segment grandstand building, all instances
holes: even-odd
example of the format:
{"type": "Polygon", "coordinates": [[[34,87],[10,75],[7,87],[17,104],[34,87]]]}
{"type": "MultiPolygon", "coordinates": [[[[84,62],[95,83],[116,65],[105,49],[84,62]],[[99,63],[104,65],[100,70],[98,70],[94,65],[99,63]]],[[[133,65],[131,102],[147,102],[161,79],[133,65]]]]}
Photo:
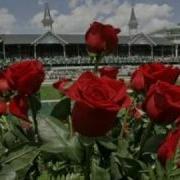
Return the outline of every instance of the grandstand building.
{"type": "MultiPolygon", "coordinates": [[[[45,34],[0,34],[0,46],[1,58],[26,58],[51,57],[55,57],[62,56],[66,57],[83,56],[87,56],[86,45],[85,46],[84,34],[55,34],[52,29],[53,25],[53,20],[51,16],[48,4],[46,3],[45,7],[44,16],[42,23],[46,29],[45,34]]],[[[128,25],[129,29],[129,35],[119,37],[119,43],[117,48],[114,52],[115,56],[125,57],[138,56],[149,56],[153,58],[154,56],[159,57],[178,57],[179,53],[180,35],[180,27],[179,31],[175,31],[176,35],[172,34],[171,35],[171,31],[163,32],[164,36],[157,35],[162,32],[162,31],[151,34],[146,34],[139,31],[138,26],[138,21],[135,14],[135,10],[133,4],[132,6],[130,18],[128,25]],[[179,37],[179,40],[176,38],[179,37]]]]}

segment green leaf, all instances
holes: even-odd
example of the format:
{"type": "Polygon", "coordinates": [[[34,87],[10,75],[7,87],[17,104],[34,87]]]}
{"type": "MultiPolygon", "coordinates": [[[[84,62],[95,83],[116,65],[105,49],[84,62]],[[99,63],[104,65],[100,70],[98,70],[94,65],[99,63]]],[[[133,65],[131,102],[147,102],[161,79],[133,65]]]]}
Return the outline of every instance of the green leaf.
{"type": "Polygon", "coordinates": [[[122,157],[128,157],[129,156],[128,149],[128,144],[129,146],[128,140],[124,139],[123,140],[122,138],[118,140],[118,154],[122,157]]]}
{"type": "Polygon", "coordinates": [[[67,160],[68,159],[72,160],[79,163],[82,161],[83,157],[83,150],[80,143],[79,142],[78,138],[76,136],[72,138],[65,143],[63,143],[58,140],[54,140],[50,143],[43,145],[42,144],[41,150],[45,151],[46,152],[53,153],[57,153],[61,155],[61,157],[62,157],[67,160]]]}
{"type": "Polygon", "coordinates": [[[61,102],[57,103],[51,113],[52,116],[58,119],[65,120],[66,120],[69,115],[70,115],[71,107],[71,102],[69,98],[65,97],[64,97],[59,101],[61,102]]]}
{"type": "Polygon", "coordinates": [[[134,159],[121,157],[118,154],[117,157],[119,160],[119,165],[122,171],[124,171],[126,175],[134,179],[135,179],[139,178],[140,174],[141,169],[142,171],[142,166],[140,161],[134,159]]]}
{"type": "Polygon", "coordinates": [[[117,180],[122,178],[122,176],[119,170],[119,167],[117,162],[116,161],[116,157],[113,156],[113,153],[111,156],[110,166],[111,176],[112,174],[112,179],[117,180]]]}
{"type": "Polygon", "coordinates": [[[10,117],[9,122],[9,127],[10,127],[9,131],[6,132],[3,137],[3,143],[7,148],[11,150],[16,148],[18,146],[25,143],[28,143],[29,141],[25,134],[19,125],[19,119],[14,116],[8,117],[10,117]]]}
{"type": "Polygon", "coordinates": [[[94,180],[111,180],[111,179],[110,175],[109,170],[103,168],[99,166],[94,162],[93,161],[92,166],[91,179],[94,180]]]}
{"type": "Polygon", "coordinates": [[[113,143],[111,138],[105,137],[103,138],[99,138],[97,141],[100,145],[107,149],[111,151],[116,151],[117,150],[117,146],[113,143]]]}
{"type": "Polygon", "coordinates": [[[6,165],[7,166],[3,166],[1,170],[0,168],[0,179],[3,180],[15,180],[16,176],[16,173],[10,166],[6,165]]]}
{"type": "Polygon", "coordinates": [[[66,180],[84,180],[84,177],[82,175],[78,174],[69,174],[66,176],[66,180]]]}
{"type": "Polygon", "coordinates": [[[38,120],[39,124],[39,132],[40,136],[44,142],[48,143],[53,141],[55,140],[59,140],[61,142],[66,144],[66,141],[69,135],[68,129],[63,125],[61,121],[58,120],[51,117],[52,118],[44,117],[46,118],[42,118],[38,120]]]}
{"type": "Polygon", "coordinates": [[[176,150],[174,157],[174,161],[175,165],[179,163],[180,161],[180,147],[177,147],[176,150]]]}
{"type": "Polygon", "coordinates": [[[158,160],[156,163],[156,172],[158,180],[164,180],[164,177],[165,173],[163,168],[159,162],[158,160]]]}
{"type": "Polygon", "coordinates": [[[15,145],[16,139],[15,135],[10,131],[8,131],[8,133],[7,131],[3,137],[3,143],[6,147],[10,149],[15,145]]]}
{"type": "Polygon", "coordinates": [[[77,136],[72,137],[74,138],[69,138],[69,133],[65,126],[59,121],[56,119],[51,119],[45,118],[40,120],[39,129],[40,135],[44,143],[41,148],[43,151],[51,153],[60,153],[62,156],[75,161],[80,162],[82,158],[83,152],[82,154],[82,149],[81,145],[77,136]]]}
{"type": "Polygon", "coordinates": [[[171,160],[167,160],[166,165],[167,174],[170,174],[173,169],[174,169],[176,165],[174,163],[174,159],[169,159],[171,160]]]}
{"type": "Polygon", "coordinates": [[[164,139],[165,135],[155,135],[157,136],[153,136],[148,139],[147,140],[142,150],[142,152],[145,152],[156,153],[159,146],[163,139],[164,139]]]}
{"type": "Polygon", "coordinates": [[[50,179],[48,172],[49,171],[43,171],[43,172],[38,178],[38,180],[46,180],[50,179]]]}
{"type": "Polygon", "coordinates": [[[174,170],[169,176],[173,178],[175,177],[179,177],[180,179],[180,169],[178,168],[174,170]]]}
{"type": "Polygon", "coordinates": [[[28,138],[27,138],[19,126],[15,126],[14,124],[12,131],[13,134],[19,139],[23,142],[27,142],[25,143],[29,142],[28,138]]]}
{"type": "Polygon", "coordinates": [[[81,145],[77,136],[75,136],[68,141],[67,142],[67,147],[66,145],[65,150],[63,154],[64,155],[68,157],[70,159],[80,163],[82,161],[83,157],[83,149],[81,145]]]}
{"type": "Polygon", "coordinates": [[[151,168],[153,167],[149,167],[149,176],[150,180],[158,180],[154,171],[155,170],[151,168]]]}
{"type": "Polygon", "coordinates": [[[1,142],[0,143],[0,159],[2,155],[3,157],[3,155],[6,151],[7,149],[3,146],[1,142]]]}
{"type": "Polygon", "coordinates": [[[9,164],[15,171],[18,171],[27,167],[31,165],[31,164],[35,158],[39,153],[39,151],[37,147],[29,146],[25,145],[27,146],[21,147],[15,151],[12,152],[7,155],[8,156],[3,157],[1,163],[5,164],[9,164]]]}

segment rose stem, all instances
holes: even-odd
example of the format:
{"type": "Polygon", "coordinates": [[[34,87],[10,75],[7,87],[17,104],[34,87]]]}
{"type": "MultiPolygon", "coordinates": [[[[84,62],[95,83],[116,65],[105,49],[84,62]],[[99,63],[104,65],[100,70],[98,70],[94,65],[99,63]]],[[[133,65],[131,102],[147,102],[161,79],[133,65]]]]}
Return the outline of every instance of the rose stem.
{"type": "Polygon", "coordinates": [[[84,172],[85,180],[90,180],[91,165],[91,161],[92,151],[93,146],[92,148],[92,144],[88,145],[86,145],[85,148],[85,159],[84,163],[85,161],[84,172]]]}
{"type": "Polygon", "coordinates": [[[94,57],[94,61],[95,63],[94,68],[94,72],[97,73],[98,72],[98,68],[100,60],[101,57],[97,55],[95,56],[94,57]]]}
{"type": "Polygon", "coordinates": [[[69,138],[71,139],[73,137],[73,133],[72,120],[70,115],[68,118],[68,122],[70,133],[69,138]]]}
{"type": "Polygon", "coordinates": [[[128,120],[128,116],[129,116],[128,110],[127,109],[125,113],[124,122],[122,124],[122,128],[119,136],[121,140],[123,137],[124,133],[124,129],[126,124],[128,120]]]}
{"type": "Polygon", "coordinates": [[[147,127],[143,133],[141,137],[140,144],[140,149],[137,156],[139,159],[142,153],[142,151],[147,139],[149,136],[154,126],[154,123],[151,121],[150,121],[147,127]]]}
{"type": "Polygon", "coordinates": [[[32,117],[34,124],[35,139],[35,143],[39,144],[37,143],[41,142],[38,140],[40,140],[39,135],[38,124],[36,116],[36,110],[33,103],[32,97],[28,98],[30,99],[30,105],[31,109],[32,117]]]}
{"type": "Polygon", "coordinates": [[[98,62],[96,60],[94,70],[95,74],[98,70],[98,62]]]}

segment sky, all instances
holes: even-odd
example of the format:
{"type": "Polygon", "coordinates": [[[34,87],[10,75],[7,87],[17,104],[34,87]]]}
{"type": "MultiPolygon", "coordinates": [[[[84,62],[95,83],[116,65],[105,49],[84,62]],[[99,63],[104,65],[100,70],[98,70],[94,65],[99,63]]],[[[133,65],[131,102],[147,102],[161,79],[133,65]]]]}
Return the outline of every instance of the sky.
{"type": "MultiPolygon", "coordinates": [[[[90,24],[94,21],[99,21],[108,24],[112,24],[113,26],[121,28],[122,34],[128,34],[128,27],[127,25],[130,17],[131,7],[131,0],[0,0],[0,34],[12,33],[25,34],[38,33],[42,33],[44,29],[41,23],[43,17],[44,7],[44,2],[48,1],[51,11],[52,16],[54,20],[53,28],[56,33],[84,33],[88,28],[90,24]]],[[[180,13],[179,9],[180,5],[180,0],[135,0],[135,12],[138,20],[139,26],[139,31],[146,33],[152,32],[163,28],[167,28],[175,25],[180,22],[180,13]]]]}

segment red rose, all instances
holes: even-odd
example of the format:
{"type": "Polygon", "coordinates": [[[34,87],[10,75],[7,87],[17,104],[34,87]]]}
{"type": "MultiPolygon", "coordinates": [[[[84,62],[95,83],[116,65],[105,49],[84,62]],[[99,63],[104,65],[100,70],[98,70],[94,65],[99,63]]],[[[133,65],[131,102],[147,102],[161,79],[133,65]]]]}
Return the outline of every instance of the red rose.
{"type": "MultiPolygon", "coordinates": [[[[177,129],[177,130],[170,132],[167,137],[166,137],[164,141],[160,146],[158,150],[158,158],[163,165],[165,166],[167,161],[172,159],[174,156],[177,149],[178,148],[180,148],[180,129],[177,129]]],[[[177,163],[178,167],[180,162],[176,162],[178,163],[178,165],[177,163]]]]}
{"type": "Polygon", "coordinates": [[[6,102],[2,101],[0,101],[0,116],[7,114],[7,107],[6,102]]]}
{"type": "Polygon", "coordinates": [[[44,79],[45,75],[45,74],[42,63],[36,60],[27,60],[25,61],[19,62],[12,65],[8,67],[5,73],[5,76],[10,85],[10,88],[14,90],[17,90],[20,94],[24,94],[31,95],[37,92],[40,88],[40,86],[44,79]]]}
{"type": "Polygon", "coordinates": [[[58,90],[64,93],[65,93],[69,86],[71,85],[72,81],[71,79],[63,78],[61,80],[60,78],[57,82],[53,83],[53,87],[58,90]]]}
{"type": "Polygon", "coordinates": [[[140,70],[136,70],[132,75],[131,83],[131,87],[136,91],[141,91],[145,89],[145,83],[144,79],[143,74],[140,70]]]}
{"type": "Polygon", "coordinates": [[[9,112],[15,116],[23,120],[28,121],[29,121],[28,116],[28,112],[29,106],[28,101],[28,97],[24,96],[18,96],[14,97],[10,102],[9,107],[9,112]]]}
{"type": "Polygon", "coordinates": [[[152,85],[148,93],[147,94],[145,101],[143,105],[144,110],[145,110],[151,119],[153,121],[159,123],[170,123],[175,122],[175,121],[180,115],[180,86],[174,85],[164,82],[157,82],[156,84],[152,85]]]}
{"type": "Polygon", "coordinates": [[[2,72],[0,75],[0,93],[7,92],[9,89],[10,91],[10,88],[8,82],[4,76],[4,75],[2,72]]]}
{"type": "Polygon", "coordinates": [[[120,29],[115,28],[110,25],[105,25],[101,23],[97,22],[94,22],[90,27],[88,31],[86,33],[85,38],[89,53],[90,52],[99,54],[100,53],[110,53],[117,47],[118,41],[118,37],[117,35],[120,31],[120,29]]]}
{"type": "Polygon", "coordinates": [[[131,101],[127,94],[127,90],[125,85],[123,81],[119,81],[111,79],[107,77],[103,77],[99,78],[90,72],[84,72],[79,78],[67,91],[66,94],[68,96],[72,99],[76,101],[75,105],[72,112],[72,122],[74,130],[78,132],[83,135],[91,137],[102,136],[106,134],[110,130],[111,130],[114,125],[117,113],[120,109],[125,108],[131,104],[131,101]]]}
{"type": "Polygon", "coordinates": [[[107,66],[99,69],[100,74],[101,78],[102,76],[106,76],[112,79],[116,79],[118,74],[119,69],[116,67],[107,66]]]}
{"type": "Polygon", "coordinates": [[[131,81],[131,86],[134,90],[139,91],[147,91],[150,87],[150,86],[158,81],[162,81],[167,82],[173,84],[175,83],[177,79],[180,74],[180,69],[178,68],[174,68],[171,66],[166,66],[160,63],[153,63],[149,64],[146,64],[141,66],[132,74],[131,81]]]}
{"type": "Polygon", "coordinates": [[[25,96],[16,96],[9,101],[10,102],[0,101],[0,117],[1,115],[5,115],[9,113],[10,113],[15,116],[25,121],[28,121],[29,123],[28,114],[29,105],[28,102],[28,98],[25,96]]]}

